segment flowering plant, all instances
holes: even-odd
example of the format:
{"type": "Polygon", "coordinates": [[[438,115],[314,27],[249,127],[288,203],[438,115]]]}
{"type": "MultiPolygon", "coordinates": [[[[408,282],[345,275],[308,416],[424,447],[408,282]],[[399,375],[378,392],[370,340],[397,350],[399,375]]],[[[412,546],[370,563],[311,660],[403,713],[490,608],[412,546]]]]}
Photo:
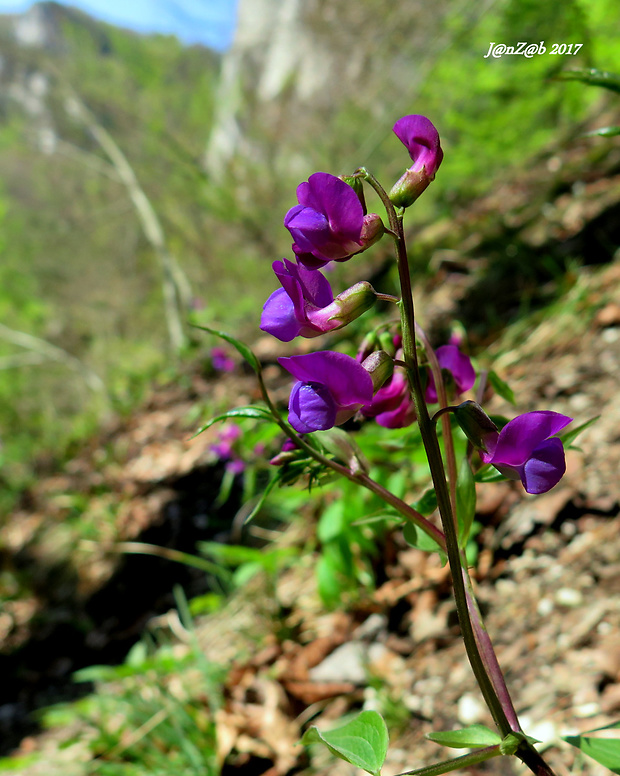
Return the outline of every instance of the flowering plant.
{"type": "MultiPolygon", "coordinates": [[[[471,360],[454,341],[435,348],[416,319],[403,221],[406,210],[432,182],[444,158],[438,132],[426,116],[408,115],[395,122],[394,131],[409,153],[412,164],[388,192],[365,167],[345,179],[317,171],[297,188],[298,205],[290,209],[283,220],[293,239],[292,251],[296,260],[274,261],[273,268],[281,286],[265,302],[260,328],[285,342],[332,332],[362,315],[378,298],[394,304],[400,316],[368,332],[357,358],[331,349],[278,358],[279,363],[294,379],[285,420],[265,389],[260,362],[248,347],[228,335],[218,333],[234,345],[256,371],[266,406],[239,407],[230,414],[273,421],[287,434],[283,449],[270,463],[280,467],[272,482],[290,482],[292,467],[301,463],[304,474],[331,471],[380,498],[405,522],[405,534],[414,546],[437,549],[449,562],[462,637],[475,678],[496,725],[497,732],[478,726],[459,731],[437,732],[428,737],[444,745],[472,749],[470,754],[407,773],[434,776],[499,756],[516,755],[536,776],[553,776],[553,772],[522,728],[474,596],[466,554],[475,510],[476,480],[483,482],[485,472],[494,467],[500,477],[521,482],[528,494],[544,493],[557,485],[566,470],[563,441],[558,435],[573,419],[546,409],[523,414],[499,427],[471,398],[455,406],[448,402],[472,390],[478,378],[477,397],[485,395],[485,374],[477,375],[471,360]],[[438,520],[419,510],[372,478],[356,443],[337,427],[352,421],[358,426],[374,422],[391,429],[416,424],[426,455],[438,520]],[[393,241],[400,284],[400,297],[378,293],[364,280],[334,297],[331,285],[319,270],[333,261],[345,261],[388,234],[393,241]],[[366,215],[362,186],[370,185],[385,207],[387,227],[377,214],[366,215]],[[467,449],[458,468],[454,436],[462,431],[461,440],[467,449]],[[432,415],[428,405],[438,405],[432,415]]],[[[387,729],[377,712],[366,710],[345,726],[328,734],[311,727],[304,736],[304,743],[323,741],[335,755],[378,776],[387,750],[387,729]]]]}

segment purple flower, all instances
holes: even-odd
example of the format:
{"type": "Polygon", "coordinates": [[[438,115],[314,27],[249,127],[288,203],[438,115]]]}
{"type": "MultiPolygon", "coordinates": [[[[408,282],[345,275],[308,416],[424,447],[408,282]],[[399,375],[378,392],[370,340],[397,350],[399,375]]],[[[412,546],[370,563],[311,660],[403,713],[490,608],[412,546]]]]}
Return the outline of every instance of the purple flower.
{"type": "Polygon", "coordinates": [[[293,249],[299,260],[315,270],[329,261],[347,259],[362,248],[361,234],[364,223],[364,215],[363,208],[353,188],[337,177],[327,173],[317,172],[310,176],[307,182],[301,183],[297,188],[297,197],[299,204],[289,210],[285,216],[284,223],[294,240],[293,249]]]}
{"type": "Polygon", "coordinates": [[[545,493],[558,483],[566,470],[564,450],[561,440],[553,436],[571,422],[572,418],[550,411],[534,411],[519,416],[511,421],[499,432],[488,432],[483,440],[487,450],[480,453],[482,461],[492,465],[510,479],[521,479],[526,492],[533,494],[545,493]]]}
{"type": "Polygon", "coordinates": [[[235,370],[235,362],[222,347],[214,347],[211,351],[211,362],[214,370],[222,372],[231,372],[235,370]]]}
{"type": "Polygon", "coordinates": [[[409,168],[413,171],[418,172],[425,168],[427,176],[432,180],[443,159],[443,152],[441,148],[439,134],[436,128],[427,117],[420,115],[409,115],[397,120],[392,129],[399,139],[406,147],[414,164],[409,168]]]}
{"type": "MultiPolygon", "coordinates": [[[[470,389],[474,384],[476,377],[474,369],[468,356],[462,353],[456,345],[445,345],[436,349],[435,353],[440,366],[442,370],[447,370],[452,376],[454,383],[456,394],[461,394],[470,389]]],[[[425,398],[428,403],[433,403],[438,401],[438,397],[434,377],[429,370],[429,381],[426,388],[425,394],[425,398]]]]}
{"type": "Polygon", "coordinates": [[[290,341],[299,335],[310,338],[343,326],[360,315],[374,304],[376,295],[370,284],[363,282],[358,283],[334,299],[330,284],[318,270],[312,270],[284,259],[273,263],[273,270],[283,286],[270,296],[264,305],[260,328],[284,342],[290,341]]]}
{"type": "Polygon", "coordinates": [[[330,351],[320,351],[313,353],[289,357],[281,357],[277,361],[299,381],[294,385],[290,396],[288,421],[298,433],[308,433],[319,430],[326,430],[343,423],[354,415],[357,410],[372,400],[373,392],[373,381],[367,370],[354,359],[344,354],[330,351]]]}
{"type": "Polygon", "coordinates": [[[439,135],[437,130],[429,119],[420,115],[408,115],[398,120],[392,129],[406,147],[412,160],[413,164],[396,183],[390,192],[390,199],[396,207],[408,207],[420,196],[434,178],[443,158],[439,135]]]}
{"type": "Polygon", "coordinates": [[[403,369],[396,369],[389,381],[378,390],[370,403],[360,409],[363,415],[370,418],[374,417],[379,425],[389,428],[403,428],[412,424],[416,418],[415,408],[411,397],[407,378],[403,369]]]}

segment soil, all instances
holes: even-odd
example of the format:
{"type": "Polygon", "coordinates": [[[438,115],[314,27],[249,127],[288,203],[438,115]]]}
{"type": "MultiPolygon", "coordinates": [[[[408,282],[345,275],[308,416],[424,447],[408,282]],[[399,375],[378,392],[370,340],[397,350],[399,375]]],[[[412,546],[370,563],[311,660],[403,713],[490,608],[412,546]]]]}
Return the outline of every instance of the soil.
{"type": "MultiPolygon", "coordinates": [[[[593,160],[591,146],[586,141],[550,154],[527,174],[466,207],[456,222],[419,239],[432,245],[434,276],[418,290],[421,314],[430,331],[438,331],[455,315],[465,322],[480,360],[511,382],[520,412],[544,407],[572,416],[578,425],[599,416],[567,454],[567,473],[560,485],[542,497],[530,498],[513,482],[479,487],[479,557],[474,575],[483,614],[525,730],[543,742],[546,757],[558,775],[604,776],[608,771],[560,741],[561,736],[606,725],[620,717],[620,296],[619,225],[620,199],[620,152],[613,146],[593,160]]],[[[394,734],[383,776],[390,776],[437,760],[437,747],[424,738],[425,732],[490,721],[467,665],[450,594],[449,572],[434,558],[406,546],[397,531],[382,546],[383,582],[350,610],[326,613],[317,598],[312,556],[282,574],[270,600],[258,585],[239,594],[224,613],[203,619],[198,631],[206,657],[231,665],[218,725],[224,774],[276,776],[307,773],[353,776],[357,770],[323,752],[308,754],[295,744],[307,722],[327,726],[352,709],[381,707],[394,734]]],[[[133,587],[154,558],[140,558],[144,570],[119,565],[119,555],[108,552],[117,541],[140,540],[191,551],[197,538],[223,537],[239,505],[240,487],[208,527],[204,518],[223,477],[211,454],[215,431],[189,441],[199,422],[192,410],[205,397],[231,405],[257,400],[255,379],[239,370],[209,381],[199,373],[189,374],[185,386],[159,388],[140,412],[108,429],[63,472],[44,477],[1,531],[7,560],[32,574],[33,563],[58,555],[59,528],[72,514],[65,494],[85,494],[89,510],[106,515],[95,538],[83,537],[71,553],[72,565],[42,565],[31,594],[3,613],[1,650],[15,678],[0,702],[17,705],[31,676],[62,682],[81,664],[119,660],[152,614],[168,607],[169,575],[146,598],[133,587]],[[81,628],[83,636],[77,654],[67,648],[81,628]],[[47,663],[40,658],[56,639],[61,646],[51,649],[47,663]]],[[[49,750],[46,774],[72,772],[56,750],[53,735],[23,741],[20,751],[49,750]]],[[[314,528],[311,514],[280,533],[279,543],[300,545],[314,528]]],[[[522,773],[518,763],[502,759],[469,772],[522,773]]],[[[518,411],[495,396],[485,408],[508,416],[518,411]]],[[[198,579],[190,573],[182,582],[193,592],[198,579]]],[[[37,703],[35,690],[23,703],[24,711],[37,703]]]]}

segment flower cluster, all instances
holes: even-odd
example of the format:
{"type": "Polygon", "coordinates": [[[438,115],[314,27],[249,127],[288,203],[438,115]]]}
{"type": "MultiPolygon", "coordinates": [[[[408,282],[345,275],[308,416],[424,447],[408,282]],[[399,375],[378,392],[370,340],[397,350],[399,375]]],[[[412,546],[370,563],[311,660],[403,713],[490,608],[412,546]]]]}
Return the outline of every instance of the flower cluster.
{"type": "MultiPolygon", "coordinates": [[[[396,299],[377,294],[368,281],[360,281],[335,296],[330,283],[321,271],[331,262],[345,262],[380,240],[386,230],[378,213],[367,213],[362,188],[366,173],[363,168],[346,180],[324,172],[316,172],[297,187],[297,204],[287,211],[283,221],[292,238],[293,259],[274,260],[272,267],[280,286],[264,303],[260,329],[287,343],[299,336],[311,339],[341,328],[368,311],[378,299],[396,299]]],[[[327,350],[277,359],[295,380],[290,396],[288,421],[297,433],[306,434],[340,425],[354,417],[371,419],[388,428],[403,428],[416,421],[416,409],[397,334],[384,332],[383,337],[369,336],[377,350],[364,352],[357,358],[327,350]],[[396,342],[382,344],[396,335],[396,342]]],[[[562,442],[555,436],[571,419],[553,412],[527,413],[511,421],[499,432],[489,418],[474,432],[481,416],[473,416],[467,402],[453,409],[471,439],[473,433],[483,462],[494,466],[508,477],[521,480],[528,493],[541,493],[556,485],[565,470],[562,442]]],[[[394,237],[396,209],[409,207],[431,183],[444,158],[438,131],[427,117],[410,114],[398,120],[392,130],[407,149],[412,164],[382,199],[393,204],[390,220],[394,237]]],[[[423,400],[430,405],[438,402],[442,396],[459,397],[473,387],[477,376],[471,361],[453,341],[434,350],[434,359],[439,366],[445,394],[436,385],[437,370],[423,364],[423,400]]]]}

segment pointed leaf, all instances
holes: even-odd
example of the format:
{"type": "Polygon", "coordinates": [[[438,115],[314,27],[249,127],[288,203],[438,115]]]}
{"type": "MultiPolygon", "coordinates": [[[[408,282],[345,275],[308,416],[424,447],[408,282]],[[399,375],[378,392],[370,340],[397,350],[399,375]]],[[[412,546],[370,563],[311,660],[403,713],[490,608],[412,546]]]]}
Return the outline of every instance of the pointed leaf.
{"type": "Polygon", "coordinates": [[[425,532],[411,522],[406,522],[403,527],[403,537],[409,546],[428,552],[440,551],[440,555],[444,555],[438,543],[425,532]]]}
{"type": "Polygon", "coordinates": [[[607,137],[611,137],[615,136],[620,135],[620,126],[611,126],[609,127],[603,127],[589,132],[584,134],[584,137],[598,136],[607,137]]]}
{"type": "Polygon", "coordinates": [[[427,734],[426,738],[441,745],[454,748],[473,748],[484,747],[501,744],[502,740],[501,736],[496,732],[483,725],[477,724],[463,729],[448,731],[438,731],[427,734]]]}
{"type": "Polygon", "coordinates": [[[559,80],[576,80],[589,85],[597,86],[606,88],[618,93],[620,93],[620,75],[592,68],[576,68],[559,73],[556,77],[559,80]]]}
{"type": "Polygon", "coordinates": [[[569,447],[577,437],[580,434],[587,428],[594,423],[601,417],[598,415],[575,428],[573,428],[566,433],[561,433],[557,436],[562,440],[564,447],[569,447]]]}
{"type": "Polygon", "coordinates": [[[257,374],[261,374],[261,366],[258,359],[249,346],[230,335],[224,332],[219,331],[206,326],[200,326],[195,324],[194,327],[208,332],[225,340],[234,346],[241,355],[249,364],[257,374]]]}
{"type": "Polygon", "coordinates": [[[506,382],[499,377],[493,370],[488,372],[487,378],[489,383],[498,395],[513,405],[516,403],[513,391],[506,382]]]}
{"type": "Polygon", "coordinates": [[[258,406],[246,406],[232,409],[211,419],[194,434],[192,438],[197,436],[219,421],[232,418],[247,418],[267,420],[273,420],[271,413],[266,408],[258,406]]]}
{"type": "Polygon", "coordinates": [[[411,505],[414,509],[425,517],[429,517],[437,508],[437,499],[435,490],[432,488],[424,492],[420,499],[419,499],[411,505]]]}
{"type": "Polygon", "coordinates": [[[616,774],[620,774],[620,739],[597,738],[584,736],[568,736],[563,739],[578,748],[585,754],[589,756],[616,774]]]}
{"type": "Polygon", "coordinates": [[[342,727],[326,732],[320,731],[315,727],[310,728],[304,735],[302,739],[302,744],[324,743],[334,755],[357,767],[361,768],[374,776],[380,776],[380,770],[385,760],[389,742],[387,727],[381,715],[374,711],[363,711],[354,719],[342,727]]]}

